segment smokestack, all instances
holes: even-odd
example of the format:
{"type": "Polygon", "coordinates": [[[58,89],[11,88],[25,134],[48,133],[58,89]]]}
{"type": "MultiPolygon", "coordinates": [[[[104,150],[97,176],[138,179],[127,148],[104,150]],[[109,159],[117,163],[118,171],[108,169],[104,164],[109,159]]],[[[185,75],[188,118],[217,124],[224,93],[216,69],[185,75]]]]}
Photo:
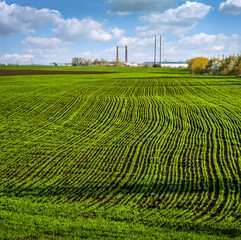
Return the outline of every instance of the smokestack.
{"type": "Polygon", "coordinates": [[[161,60],[162,46],[162,39],[160,35],[160,68],[161,66],[161,60]]]}
{"type": "Polygon", "coordinates": [[[117,46],[116,60],[117,64],[119,61],[119,47],[117,46]]]}
{"type": "Polygon", "coordinates": [[[155,41],[154,54],[154,64],[156,64],[156,34],[155,36],[155,41]]]}
{"type": "Polygon", "coordinates": [[[125,62],[128,62],[128,48],[129,47],[125,46],[125,62]]]}

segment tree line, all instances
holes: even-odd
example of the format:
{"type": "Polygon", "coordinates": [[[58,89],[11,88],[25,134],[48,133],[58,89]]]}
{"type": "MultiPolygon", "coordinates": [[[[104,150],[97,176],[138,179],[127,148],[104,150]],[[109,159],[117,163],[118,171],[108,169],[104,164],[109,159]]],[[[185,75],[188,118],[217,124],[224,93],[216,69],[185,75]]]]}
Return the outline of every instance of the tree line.
{"type": "Polygon", "coordinates": [[[72,66],[108,66],[109,64],[109,62],[107,60],[103,59],[93,59],[95,60],[81,58],[80,56],[80,58],[76,57],[72,58],[72,66]]]}

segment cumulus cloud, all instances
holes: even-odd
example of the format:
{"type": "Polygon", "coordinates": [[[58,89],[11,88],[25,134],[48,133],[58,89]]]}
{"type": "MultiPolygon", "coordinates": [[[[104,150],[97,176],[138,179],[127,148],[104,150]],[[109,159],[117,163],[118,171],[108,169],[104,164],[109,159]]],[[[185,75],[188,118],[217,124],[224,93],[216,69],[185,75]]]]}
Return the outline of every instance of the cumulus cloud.
{"type": "Polygon", "coordinates": [[[122,37],[119,41],[119,45],[123,46],[127,46],[127,45],[131,47],[132,49],[134,46],[135,50],[137,48],[149,48],[151,47],[152,49],[153,42],[154,44],[153,38],[145,38],[129,37],[122,37]]]}
{"type": "Polygon", "coordinates": [[[170,8],[175,6],[177,2],[177,0],[108,0],[109,4],[111,4],[111,9],[108,13],[112,14],[123,15],[129,14],[135,12],[157,11],[162,11],[170,8]]]}
{"type": "Polygon", "coordinates": [[[108,31],[104,30],[104,23],[95,21],[93,19],[89,18],[84,19],[80,20],[75,18],[71,19],[64,20],[61,24],[59,24],[57,28],[52,30],[54,35],[59,38],[68,41],[75,41],[88,40],[104,42],[110,41],[116,38],[116,37],[120,37],[124,32],[124,31],[117,28],[111,29],[108,31]]]}
{"type": "Polygon", "coordinates": [[[198,21],[205,17],[211,10],[211,6],[206,5],[202,3],[192,2],[187,1],[186,3],[180,6],[175,9],[170,9],[162,13],[152,13],[148,15],[140,16],[139,21],[146,25],[143,27],[137,27],[136,30],[143,36],[147,36],[159,34],[166,33],[170,35],[176,35],[181,36],[193,28],[197,25],[198,21]]]}
{"type": "Polygon", "coordinates": [[[12,63],[16,64],[17,61],[20,64],[26,64],[26,63],[30,64],[31,60],[34,56],[29,54],[22,55],[16,54],[5,54],[1,56],[0,57],[0,61],[4,63],[12,63]]]}
{"type": "Polygon", "coordinates": [[[118,28],[115,28],[111,29],[111,31],[112,35],[113,33],[113,37],[111,38],[115,39],[119,39],[122,38],[125,32],[124,30],[118,28]]]}
{"type": "Polygon", "coordinates": [[[237,15],[241,14],[241,1],[239,0],[226,0],[228,1],[224,2],[221,3],[219,8],[223,13],[233,15],[237,15]]]}
{"type": "Polygon", "coordinates": [[[59,12],[55,10],[43,9],[38,10],[34,8],[28,7],[22,7],[15,4],[8,5],[5,1],[0,2],[0,34],[5,35],[19,34],[34,33],[35,30],[42,28],[45,24],[49,23],[55,25],[56,25],[62,22],[61,16],[59,12]]]}
{"type": "Polygon", "coordinates": [[[237,34],[234,34],[230,37],[227,36],[222,33],[215,35],[210,35],[203,33],[199,33],[201,34],[197,34],[191,37],[186,37],[180,40],[179,43],[185,44],[190,47],[194,46],[193,45],[197,46],[197,45],[205,49],[207,46],[208,48],[211,46],[217,46],[221,44],[224,48],[227,48],[227,50],[233,47],[233,46],[228,47],[230,41],[233,43],[234,40],[236,42],[239,38],[237,34]]]}
{"type": "Polygon", "coordinates": [[[105,22],[99,22],[89,18],[84,19],[80,20],[75,18],[67,19],[62,18],[60,13],[56,10],[44,9],[39,10],[31,7],[25,7],[19,6],[15,4],[9,5],[4,1],[0,3],[0,34],[4,35],[25,34],[29,34],[33,33],[37,30],[43,28],[45,25],[50,24],[53,26],[56,26],[52,31],[55,37],[59,38],[66,41],[76,41],[87,40],[105,42],[122,37],[124,33],[124,30],[117,28],[109,28],[105,29],[105,22]]]}
{"type": "Polygon", "coordinates": [[[227,55],[235,53],[239,51],[238,41],[239,39],[238,35],[234,34],[230,36],[227,36],[222,33],[215,35],[209,35],[205,33],[201,33],[190,37],[183,38],[176,43],[172,42],[168,42],[164,44],[163,50],[167,57],[173,59],[173,58],[177,60],[183,56],[187,59],[199,56],[211,57],[215,55],[217,58],[217,55],[227,55]]]}
{"type": "Polygon", "coordinates": [[[61,41],[60,39],[54,38],[49,38],[31,37],[27,37],[26,39],[21,42],[25,52],[33,54],[39,56],[43,57],[53,55],[51,56],[56,56],[57,54],[66,52],[69,48],[70,44],[69,42],[61,41]]]}
{"type": "MultiPolygon", "coordinates": [[[[97,58],[98,59],[105,59],[109,61],[113,61],[115,60],[116,52],[116,47],[112,47],[112,48],[103,49],[103,50],[88,51],[79,53],[78,56],[83,57],[81,58],[91,59],[92,59],[92,60],[97,58]]],[[[122,51],[120,48],[120,52],[122,51]]]]}

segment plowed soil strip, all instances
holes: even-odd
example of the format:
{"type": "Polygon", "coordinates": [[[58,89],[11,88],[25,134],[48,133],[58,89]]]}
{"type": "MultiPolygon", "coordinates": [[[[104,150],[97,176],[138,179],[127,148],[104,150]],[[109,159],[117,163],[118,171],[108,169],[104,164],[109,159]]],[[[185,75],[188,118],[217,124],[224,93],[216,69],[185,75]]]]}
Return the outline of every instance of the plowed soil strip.
{"type": "Polygon", "coordinates": [[[106,74],[115,73],[113,72],[104,72],[80,71],[53,71],[35,70],[0,70],[0,76],[10,76],[27,75],[51,75],[68,74],[106,74]]]}

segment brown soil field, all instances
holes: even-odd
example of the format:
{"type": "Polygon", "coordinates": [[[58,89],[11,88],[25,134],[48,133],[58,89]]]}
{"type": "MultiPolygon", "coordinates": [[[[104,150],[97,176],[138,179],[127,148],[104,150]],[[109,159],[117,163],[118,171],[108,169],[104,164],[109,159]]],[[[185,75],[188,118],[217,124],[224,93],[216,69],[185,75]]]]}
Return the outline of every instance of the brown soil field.
{"type": "Polygon", "coordinates": [[[114,73],[112,72],[100,72],[82,71],[53,71],[35,70],[0,70],[0,76],[9,76],[26,75],[50,75],[67,74],[105,74],[114,73]]]}

